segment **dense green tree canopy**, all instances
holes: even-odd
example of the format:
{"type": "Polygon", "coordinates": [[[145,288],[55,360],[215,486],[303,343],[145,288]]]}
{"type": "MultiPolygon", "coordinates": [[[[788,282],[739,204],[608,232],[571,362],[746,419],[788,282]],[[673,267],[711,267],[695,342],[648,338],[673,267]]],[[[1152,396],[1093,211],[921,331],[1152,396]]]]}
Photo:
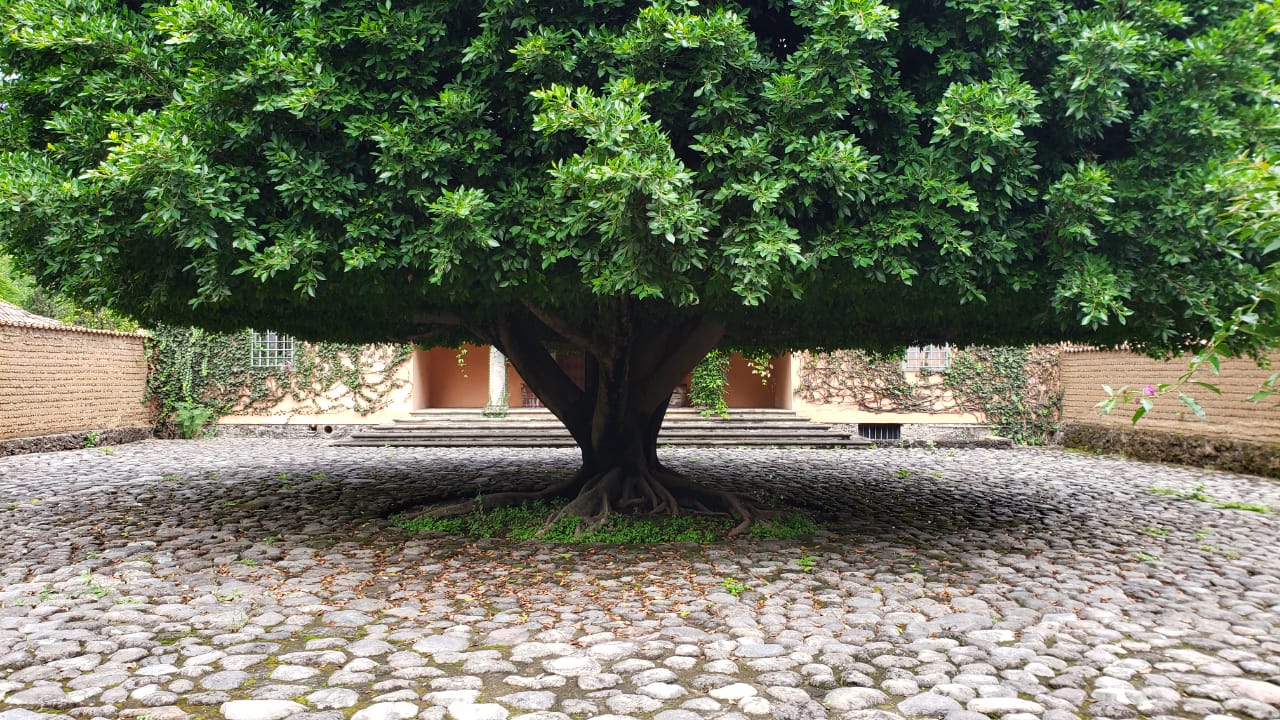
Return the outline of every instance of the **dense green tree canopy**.
{"type": "Polygon", "coordinates": [[[0,254],[0,300],[16,305],[22,305],[30,293],[30,279],[18,273],[13,269],[11,261],[7,256],[0,254]]]}
{"type": "Polygon", "coordinates": [[[658,401],[710,346],[884,346],[918,341],[1003,342],[1077,338],[1174,350],[1213,332],[1213,320],[1249,303],[1266,263],[1261,242],[1221,221],[1234,193],[1216,178],[1225,161],[1275,146],[1277,128],[1276,4],[1224,0],[455,0],[0,0],[0,102],[0,236],[45,282],[142,318],[226,328],[256,325],[316,338],[450,342],[471,338],[497,343],[587,448],[619,423],[616,408],[636,408],[632,430],[662,419],[658,401]],[[546,355],[546,341],[577,346],[589,355],[587,387],[574,389],[546,355]]]}
{"type": "Polygon", "coordinates": [[[4,0],[0,67],[5,68],[0,233],[43,279],[141,317],[226,326],[271,326],[303,335],[382,339],[431,334],[431,319],[460,313],[471,324],[525,302],[588,326],[618,298],[640,298],[648,312],[716,314],[737,341],[797,346],[1074,337],[1180,346],[1248,296],[1260,253],[1218,221],[1229,197],[1209,181],[1223,161],[1275,140],[1275,6],[1250,2],[925,0],[882,4],[873,0],[618,0],[226,1],[4,0]]]}

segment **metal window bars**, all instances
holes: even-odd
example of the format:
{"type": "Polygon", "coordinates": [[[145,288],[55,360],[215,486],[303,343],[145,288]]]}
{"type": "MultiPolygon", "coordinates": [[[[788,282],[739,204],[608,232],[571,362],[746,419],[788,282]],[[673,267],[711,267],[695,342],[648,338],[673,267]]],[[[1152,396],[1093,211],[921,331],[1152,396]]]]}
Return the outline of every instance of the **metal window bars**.
{"type": "Polygon", "coordinates": [[[904,371],[911,372],[918,372],[923,370],[938,371],[947,369],[951,362],[951,350],[949,345],[938,345],[914,346],[907,349],[903,367],[904,371]]]}
{"type": "Polygon", "coordinates": [[[251,354],[250,363],[251,367],[268,368],[284,368],[291,367],[294,359],[294,337],[270,331],[253,331],[251,339],[251,354]]]}

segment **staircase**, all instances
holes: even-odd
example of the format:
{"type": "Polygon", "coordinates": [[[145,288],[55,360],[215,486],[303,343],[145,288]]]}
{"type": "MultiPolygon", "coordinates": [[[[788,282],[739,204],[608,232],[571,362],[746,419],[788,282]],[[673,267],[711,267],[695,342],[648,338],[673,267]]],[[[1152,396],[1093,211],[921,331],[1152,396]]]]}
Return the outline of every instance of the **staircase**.
{"type": "MultiPolygon", "coordinates": [[[[415,411],[408,417],[360,431],[334,443],[339,446],[448,447],[574,447],[575,443],[560,421],[547,410],[539,408],[512,408],[505,417],[484,417],[479,409],[428,409],[415,411]]],[[[764,409],[734,409],[727,418],[705,417],[693,408],[670,408],[658,440],[660,446],[732,447],[736,446],[865,447],[870,441],[831,431],[830,426],[811,422],[788,410],[764,409]]]]}

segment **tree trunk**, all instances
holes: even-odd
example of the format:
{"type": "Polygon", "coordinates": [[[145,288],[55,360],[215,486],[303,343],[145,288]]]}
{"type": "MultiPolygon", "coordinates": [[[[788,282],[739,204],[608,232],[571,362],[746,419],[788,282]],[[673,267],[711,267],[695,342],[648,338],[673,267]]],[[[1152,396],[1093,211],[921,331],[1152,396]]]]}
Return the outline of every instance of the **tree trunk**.
{"type": "Polygon", "coordinates": [[[677,385],[716,344],[724,332],[721,324],[704,318],[644,328],[626,316],[616,332],[590,334],[539,311],[534,314],[559,343],[567,343],[587,353],[585,384],[581,388],[566,375],[549,351],[545,336],[532,330],[528,317],[512,317],[498,323],[487,335],[508,358],[546,407],[564,423],[582,451],[582,469],[574,476],[541,491],[500,493],[431,509],[427,514],[438,517],[461,514],[473,510],[553,497],[565,498],[568,502],[548,520],[547,529],[566,517],[579,517],[579,533],[600,526],[616,513],[660,515],[710,513],[727,515],[738,520],[729,534],[731,538],[746,530],[755,518],[751,504],[732,493],[701,486],[660,465],[656,446],[671,394],[677,385]]]}

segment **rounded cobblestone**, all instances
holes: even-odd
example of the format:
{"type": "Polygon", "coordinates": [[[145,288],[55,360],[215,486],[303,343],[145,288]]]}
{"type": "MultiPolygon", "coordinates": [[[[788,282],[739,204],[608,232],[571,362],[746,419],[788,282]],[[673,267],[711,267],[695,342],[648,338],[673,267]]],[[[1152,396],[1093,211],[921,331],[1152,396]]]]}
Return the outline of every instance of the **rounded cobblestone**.
{"type": "Polygon", "coordinates": [[[1280,508],[1280,487],[1271,480],[1038,449],[844,451],[737,449],[664,450],[664,463],[705,482],[806,505],[822,515],[827,529],[802,541],[742,540],[729,545],[639,547],[561,546],[412,534],[393,527],[384,516],[407,499],[486,493],[512,484],[534,488],[575,471],[574,450],[344,449],[306,440],[149,441],[114,448],[0,458],[0,720],[187,719],[216,712],[228,720],[558,719],[572,717],[742,718],[896,720],[904,716],[956,720],[1064,720],[1079,716],[1280,718],[1280,522],[1276,515],[1220,507],[1192,496],[1280,508]],[[725,592],[731,577],[743,590],[725,592]]]}

